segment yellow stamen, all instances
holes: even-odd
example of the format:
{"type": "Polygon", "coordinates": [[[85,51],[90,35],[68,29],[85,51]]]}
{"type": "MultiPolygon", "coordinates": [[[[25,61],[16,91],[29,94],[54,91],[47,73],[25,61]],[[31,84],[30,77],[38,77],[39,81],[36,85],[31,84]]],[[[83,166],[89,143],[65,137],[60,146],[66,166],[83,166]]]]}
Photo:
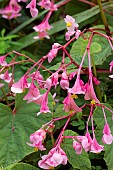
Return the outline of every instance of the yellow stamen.
{"type": "Polygon", "coordinates": [[[93,100],[92,99],[91,104],[96,104],[95,100],[93,100]]]}
{"type": "Polygon", "coordinates": [[[34,151],[38,151],[38,147],[36,147],[35,146],[34,151]]]}
{"type": "Polygon", "coordinates": [[[52,104],[54,107],[56,103],[53,101],[52,104]]]}
{"type": "Polygon", "coordinates": [[[72,25],[72,23],[71,22],[67,22],[66,26],[69,27],[73,26],[72,25]]]}
{"type": "Polygon", "coordinates": [[[70,113],[68,114],[73,114],[73,110],[72,110],[68,112],[70,113]]]}
{"type": "Polygon", "coordinates": [[[75,94],[74,94],[70,96],[72,97],[70,98],[74,98],[77,99],[79,97],[75,94]]]}

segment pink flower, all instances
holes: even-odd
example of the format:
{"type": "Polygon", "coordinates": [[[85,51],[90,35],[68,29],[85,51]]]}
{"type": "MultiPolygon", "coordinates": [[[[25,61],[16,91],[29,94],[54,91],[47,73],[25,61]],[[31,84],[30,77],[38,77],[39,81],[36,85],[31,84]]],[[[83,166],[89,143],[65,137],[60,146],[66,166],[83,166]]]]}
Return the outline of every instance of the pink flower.
{"type": "Polygon", "coordinates": [[[111,133],[110,127],[109,127],[108,123],[106,123],[103,130],[103,135],[102,139],[103,143],[108,144],[110,145],[112,142],[113,141],[113,137],[111,133]]]}
{"type": "Polygon", "coordinates": [[[81,33],[81,31],[77,29],[75,34],[75,38],[78,39],[81,33]]]}
{"type": "Polygon", "coordinates": [[[52,86],[55,86],[55,89],[59,83],[58,80],[58,72],[56,72],[52,74],[52,86]]]}
{"type": "Polygon", "coordinates": [[[35,85],[33,81],[32,81],[31,85],[30,85],[28,93],[27,93],[23,99],[24,100],[28,100],[27,103],[29,103],[33,101],[38,99],[40,95],[40,93],[38,89],[35,85]]]}
{"type": "Polygon", "coordinates": [[[7,54],[3,56],[0,56],[0,65],[2,66],[6,66],[7,64],[7,62],[5,61],[7,54]]]}
{"type": "Polygon", "coordinates": [[[68,41],[69,41],[71,36],[74,35],[75,31],[73,32],[71,32],[67,31],[65,35],[65,39],[68,41]]]}
{"type": "Polygon", "coordinates": [[[102,150],[103,152],[104,146],[98,144],[96,138],[94,137],[92,141],[91,147],[91,151],[90,152],[96,153],[100,153],[102,150]]]}
{"type": "Polygon", "coordinates": [[[72,72],[69,76],[69,80],[72,80],[76,74],[76,72],[72,72]]]}
{"type": "MultiPolygon", "coordinates": [[[[41,96],[41,104],[40,102],[41,105],[40,112],[37,113],[37,116],[41,114],[41,113],[45,113],[50,112],[51,113],[50,109],[49,111],[48,102],[48,91],[46,92],[42,95],[41,96]]],[[[38,102],[36,101],[35,101],[36,103],[38,102]]]]}
{"type": "Polygon", "coordinates": [[[50,37],[48,35],[47,31],[51,29],[53,27],[51,26],[50,26],[47,19],[46,20],[42,22],[42,23],[37,26],[34,26],[33,28],[37,33],[38,31],[38,36],[35,36],[34,39],[44,38],[44,37],[49,39],[50,37]]]}
{"type": "Polygon", "coordinates": [[[49,155],[46,155],[42,156],[42,160],[39,161],[38,164],[40,168],[45,169],[51,169],[52,167],[56,167],[61,164],[66,165],[67,163],[68,157],[67,159],[66,153],[62,150],[60,146],[59,145],[55,147],[56,148],[51,149],[49,153],[47,154],[49,155]]]}
{"type": "Polygon", "coordinates": [[[29,87],[28,86],[27,80],[25,74],[20,80],[12,85],[11,90],[12,92],[16,93],[20,93],[24,92],[24,89],[29,87]]]}
{"type": "Polygon", "coordinates": [[[68,15],[65,16],[67,17],[63,19],[65,20],[68,32],[72,32],[75,33],[75,28],[78,28],[79,25],[76,23],[74,18],[68,15]]]}
{"type": "Polygon", "coordinates": [[[53,3],[49,1],[51,0],[42,0],[37,4],[40,6],[45,9],[50,9],[52,4],[53,3]]]}
{"type": "Polygon", "coordinates": [[[0,79],[1,79],[8,83],[11,81],[11,77],[12,73],[8,73],[8,69],[5,73],[0,75],[0,79]]]}
{"type": "Polygon", "coordinates": [[[93,100],[97,103],[101,103],[100,102],[97,98],[93,87],[92,80],[89,85],[89,83],[86,83],[85,88],[86,90],[84,98],[86,100],[93,100]]]}
{"type": "Polygon", "coordinates": [[[0,10],[0,14],[2,14],[2,17],[7,19],[11,19],[15,18],[19,16],[21,16],[21,14],[19,14],[20,10],[21,10],[21,6],[18,4],[16,0],[10,0],[9,4],[3,9],[0,10]]]}
{"type": "Polygon", "coordinates": [[[36,0],[31,0],[31,1],[26,7],[26,8],[30,8],[30,12],[32,17],[34,18],[38,15],[38,11],[36,7],[36,0]]]}
{"type": "Polygon", "coordinates": [[[69,92],[68,95],[64,100],[63,103],[64,104],[64,108],[65,112],[73,111],[76,112],[81,112],[82,110],[82,109],[78,107],[74,101],[74,100],[69,92]]]}
{"type": "Polygon", "coordinates": [[[40,150],[46,150],[42,144],[46,136],[46,134],[45,130],[41,129],[39,129],[39,130],[30,135],[30,142],[32,143],[27,143],[29,146],[34,147],[35,147],[40,150]]]}
{"type": "Polygon", "coordinates": [[[51,89],[52,84],[52,80],[49,78],[48,77],[45,83],[44,88],[45,88],[49,90],[51,89]]]}
{"type": "Polygon", "coordinates": [[[78,94],[84,94],[85,92],[83,87],[83,83],[81,79],[79,78],[77,78],[73,87],[71,89],[70,87],[68,91],[69,93],[78,94]]]}
{"type": "Polygon", "coordinates": [[[43,32],[38,32],[38,36],[32,37],[35,39],[41,39],[45,38],[50,39],[49,35],[48,35],[47,31],[41,31],[43,32]]]}
{"type": "Polygon", "coordinates": [[[42,87],[43,85],[44,80],[42,75],[41,75],[39,71],[37,71],[33,73],[33,77],[35,81],[36,80],[38,84],[42,87]]]}
{"type": "Polygon", "coordinates": [[[83,138],[82,142],[81,142],[83,147],[85,150],[87,152],[91,150],[92,139],[89,132],[86,132],[85,137],[86,138],[83,138]]]}
{"type": "Polygon", "coordinates": [[[73,148],[75,149],[76,153],[77,154],[81,154],[82,152],[82,145],[78,142],[74,140],[73,143],[73,148]]]}
{"type": "Polygon", "coordinates": [[[17,0],[10,0],[9,5],[11,6],[15,13],[19,13],[21,9],[21,7],[17,2],[17,0]]]}
{"type": "Polygon", "coordinates": [[[100,81],[95,77],[93,77],[93,83],[94,81],[95,85],[99,85],[100,83],[100,81]]]}
{"type": "Polygon", "coordinates": [[[68,88],[69,88],[69,82],[68,77],[66,73],[66,70],[64,70],[64,73],[63,71],[60,83],[61,88],[65,90],[68,88]]]}
{"type": "Polygon", "coordinates": [[[54,43],[52,46],[52,48],[48,54],[47,53],[48,61],[49,63],[55,58],[58,52],[58,49],[61,45],[57,43],[54,43]]]}

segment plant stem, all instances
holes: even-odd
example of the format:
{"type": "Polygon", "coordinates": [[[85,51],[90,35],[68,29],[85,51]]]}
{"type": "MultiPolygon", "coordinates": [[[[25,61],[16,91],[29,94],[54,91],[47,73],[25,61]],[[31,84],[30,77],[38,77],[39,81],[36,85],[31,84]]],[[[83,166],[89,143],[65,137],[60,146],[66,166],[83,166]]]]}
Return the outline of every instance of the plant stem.
{"type": "Polygon", "coordinates": [[[110,31],[106,17],[102,7],[101,0],[97,0],[99,7],[102,19],[105,26],[106,33],[109,37],[110,35],[110,31]]]}
{"type": "Polygon", "coordinates": [[[8,106],[9,102],[7,98],[6,94],[4,90],[4,87],[1,87],[1,90],[3,94],[7,104],[8,106]]]}
{"type": "MultiPolygon", "coordinates": [[[[102,98],[101,93],[99,86],[95,86],[95,87],[97,94],[98,98],[100,101],[101,102],[102,102],[102,98]]],[[[92,58],[92,62],[94,75],[97,79],[96,65],[95,67],[94,58],[92,54],[91,60],[92,58]]]]}
{"type": "Polygon", "coordinates": [[[54,139],[53,134],[49,135],[51,136],[52,146],[54,146],[54,139]]]}

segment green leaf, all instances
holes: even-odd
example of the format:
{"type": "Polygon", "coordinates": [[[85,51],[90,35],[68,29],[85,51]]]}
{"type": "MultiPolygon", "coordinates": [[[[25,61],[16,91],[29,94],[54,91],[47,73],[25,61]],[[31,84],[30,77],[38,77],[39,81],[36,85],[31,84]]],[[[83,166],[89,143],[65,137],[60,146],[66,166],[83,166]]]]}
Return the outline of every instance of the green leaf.
{"type": "Polygon", "coordinates": [[[0,41],[0,54],[1,54],[5,53],[8,48],[10,47],[9,43],[8,43],[4,41],[0,41]]]}
{"type": "Polygon", "coordinates": [[[24,163],[17,163],[13,165],[11,165],[4,170],[39,170],[39,168],[37,168],[31,165],[24,163]]]}
{"type": "MultiPolygon", "coordinates": [[[[74,151],[72,144],[73,146],[72,142],[73,143],[72,139],[65,139],[63,143],[63,149],[66,153],[68,158],[69,163],[74,167],[72,168],[76,168],[81,170],[85,169],[83,170],[88,169],[86,170],[91,169],[91,166],[90,161],[88,157],[88,154],[87,153],[83,151],[82,154],[78,155],[76,154],[75,149],[74,151]]],[[[64,134],[64,136],[72,136],[70,135],[74,136],[78,134],[76,133],[75,132],[70,130],[66,130],[64,134]]]]}
{"type": "MultiPolygon", "coordinates": [[[[112,155],[113,151],[113,142],[111,145],[107,145],[102,143],[102,134],[105,123],[104,117],[103,114],[101,107],[97,107],[94,111],[94,121],[96,122],[97,126],[95,133],[96,131],[96,138],[98,139],[99,143],[100,144],[104,145],[105,155],[104,153],[104,158],[106,163],[108,167],[108,170],[112,170],[113,168],[113,153],[112,155]]],[[[105,110],[107,121],[110,127],[111,131],[112,135],[113,133],[113,125],[112,114],[109,110],[105,109],[105,110]]],[[[112,110],[111,106],[108,104],[103,104],[106,106],[112,110]]]]}
{"type": "Polygon", "coordinates": [[[64,105],[62,104],[60,104],[56,109],[54,115],[54,117],[60,117],[69,115],[69,113],[64,111],[63,110],[64,105]]]}
{"type": "Polygon", "coordinates": [[[94,42],[91,44],[90,51],[91,54],[97,53],[101,51],[101,45],[96,42],[94,42]]]}
{"type": "Polygon", "coordinates": [[[27,104],[26,101],[23,101],[23,94],[19,94],[17,95],[16,96],[16,101],[15,114],[13,114],[10,108],[5,105],[1,104],[0,105],[0,136],[1,134],[0,143],[0,149],[1,147],[0,156],[0,166],[6,167],[13,163],[17,162],[24,158],[24,157],[32,152],[33,152],[33,148],[27,145],[26,142],[29,142],[29,137],[31,133],[32,133],[41,127],[42,125],[51,120],[51,114],[42,114],[37,117],[35,113],[39,112],[39,105],[32,103],[27,104]]]}
{"type": "MultiPolygon", "coordinates": [[[[90,48],[91,55],[94,59],[95,65],[102,65],[103,63],[106,59],[111,53],[111,48],[108,42],[104,37],[97,35],[96,35],[93,37],[93,41],[91,45],[91,50],[90,48]],[[97,43],[98,42],[100,43],[97,43]]],[[[72,47],[70,51],[70,54],[74,61],[75,61],[79,64],[80,64],[86,48],[88,44],[88,40],[89,34],[86,34],[84,35],[88,38],[85,40],[81,37],[75,42],[74,42],[72,47]]],[[[86,55],[83,65],[85,67],[89,66],[88,65],[88,62],[87,55],[86,55]]],[[[99,29],[99,26],[98,27],[99,29]]]]}

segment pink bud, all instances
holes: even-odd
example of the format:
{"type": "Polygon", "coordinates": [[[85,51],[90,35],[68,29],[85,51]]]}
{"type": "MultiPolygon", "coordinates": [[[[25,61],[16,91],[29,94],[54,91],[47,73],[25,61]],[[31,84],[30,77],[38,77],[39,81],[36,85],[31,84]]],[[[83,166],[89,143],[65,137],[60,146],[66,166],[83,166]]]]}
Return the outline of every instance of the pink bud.
{"type": "Polygon", "coordinates": [[[73,148],[75,149],[76,153],[77,154],[81,154],[82,152],[82,147],[80,143],[74,140],[73,143],[73,148]]]}

